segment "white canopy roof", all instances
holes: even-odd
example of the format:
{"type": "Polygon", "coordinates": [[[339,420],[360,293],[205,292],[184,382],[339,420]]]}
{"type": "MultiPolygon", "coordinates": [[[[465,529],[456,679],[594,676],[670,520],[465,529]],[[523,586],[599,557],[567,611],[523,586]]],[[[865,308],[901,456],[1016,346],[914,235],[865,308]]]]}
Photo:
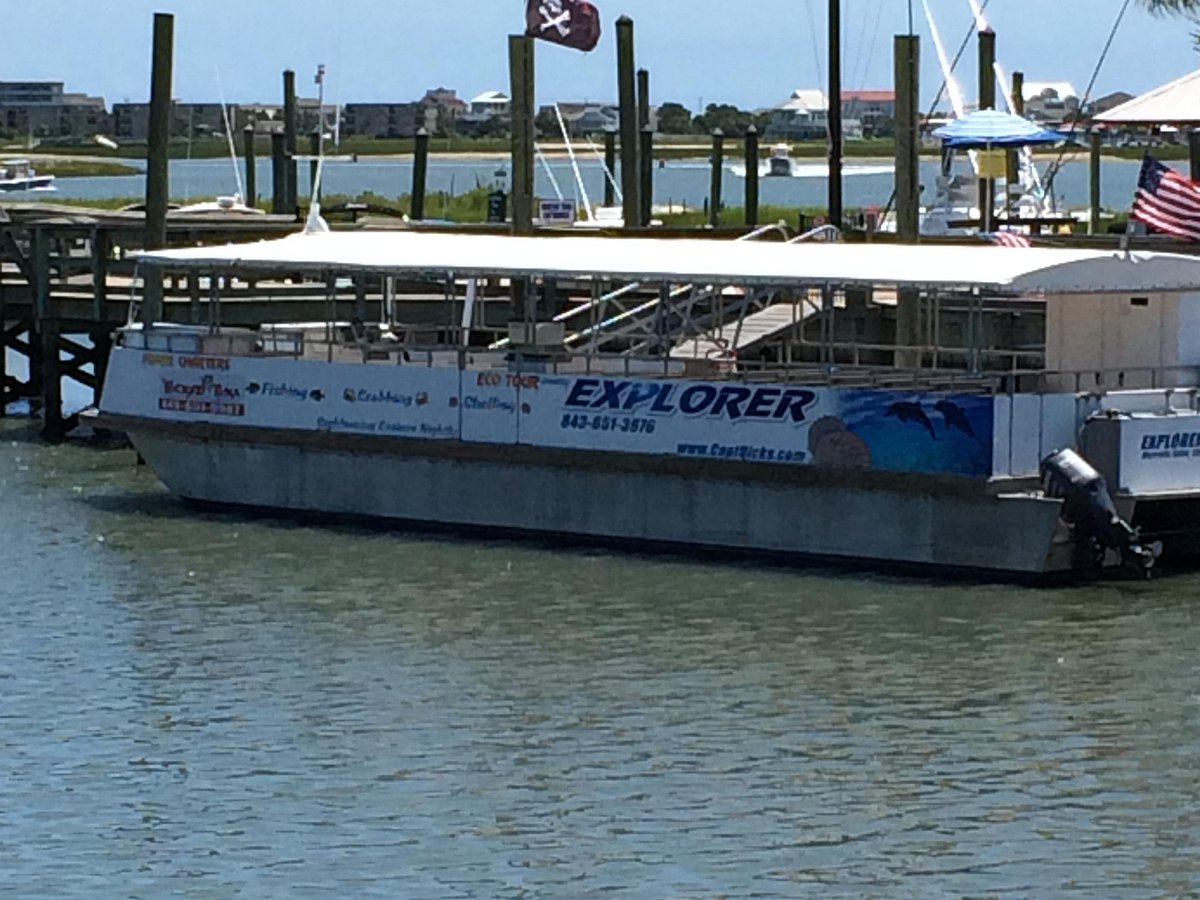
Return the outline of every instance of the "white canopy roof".
{"type": "Polygon", "coordinates": [[[1150,91],[1095,117],[1095,121],[1110,124],[1143,124],[1174,125],[1200,123],[1200,69],[1150,91]]]}
{"type": "Polygon", "coordinates": [[[973,287],[1013,294],[1090,292],[1095,293],[1200,290],[1200,257],[1175,254],[993,246],[783,243],[689,239],[586,237],[518,237],[427,232],[359,231],[305,234],[256,243],[147,252],[139,256],[140,263],[174,269],[242,270],[319,274],[363,271],[397,275],[539,277],[577,278],[601,275],[618,280],[768,286],[808,284],[973,287]]]}

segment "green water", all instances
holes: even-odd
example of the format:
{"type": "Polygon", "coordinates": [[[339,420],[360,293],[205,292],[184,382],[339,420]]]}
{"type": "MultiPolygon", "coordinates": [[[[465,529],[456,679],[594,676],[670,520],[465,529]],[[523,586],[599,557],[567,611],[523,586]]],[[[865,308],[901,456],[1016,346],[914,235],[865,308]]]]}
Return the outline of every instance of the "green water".
{"type": "Polygon", "coordinates": [[[1053,591],[619,555],[196,514],[175,503],[129,452],[37,445],[21,420],[0,427],[0,895],[19,897],[737,897],[1182,896],[1200,891],[1200,680],[1195,575],[1053,591]]]}

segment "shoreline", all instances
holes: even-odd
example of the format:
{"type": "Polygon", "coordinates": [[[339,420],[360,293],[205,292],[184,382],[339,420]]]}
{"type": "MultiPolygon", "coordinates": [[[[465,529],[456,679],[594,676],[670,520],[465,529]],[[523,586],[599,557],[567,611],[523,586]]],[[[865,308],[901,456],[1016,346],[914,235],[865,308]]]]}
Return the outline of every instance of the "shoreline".
{"type": "MultiPolygon", "coordinates": [[[[0,158],[28,158],[36,164],[42,161],[44,170],[77,162],[95,166],[122,166],[125,171],[101,174],[141,174],[138,164],[145,164],[144,145],[131,144],[111,152],[96,152],[97,148],[81,148],[79,153],[72,152],[73,148],[58,148],[0,151],[0,158]]],[[[458,160],[480,163],[507,163],[512,157],[507,142],[494,141],[480,142],[480,146],[445,146],[449,139],[433,139],[429,149],[429,158],[437,161],[458,160]]],[[[328,156],[351,157],[354,161],[409,162],[414,158],[411,140],[379,140],[378,145],[356,142],[329,149],[328,156]]],[[[659,161],[709,161],[712,150],[710,142],[686,141],[661,141],[655,144],[654,158],[659,161]]],[[[895,161],[891,141],[871,140],[863,143],[846,142],[843,161],[848,164],[878,164],[895,161]]],[[[228,148],[222,144],[195,146],[189,156],[172,146],[171,161],[194,160],[229,160],[228,148]]],[[[822,142],[788,142],[792,159],[801,163],[827,160],[827,150],[822,142]]],[[[1088,148],[1076,145],[1065,148],[1033,151],[1036,159],[1043,160],[1064,156],[1073,161],[1088,158],[1088,148]]],[[[574,144],[575,157],[582,163],[595,163],[603,151],[594,138],[589,146],[585,139],[574,144]]],[[[1146,149],[1107,147],[1100,154],[1104,160],[1139,161],[1146,149]]],[[[568,160],[571,154],[562,142],[538,143],[542,156],[555,162],[568,160]]],[[[1177,162],[1188,159],[1186,146],[1168,145],[1154,149],[1155,155],[1164,161],[1177,162]]],[[[727,162],[736,162],[744,157],[742,142],[736,138],[725,143],[724,157],[727,162]]],[[[938,158],[939,147],[927,145],[920,148],[920,159],[938,158]]],[[[770,158],[774,144],[766,141],[760,148],[759,159],[770,158]]],[[[259,154],[260,161],[270,157],[259,154]]]]}

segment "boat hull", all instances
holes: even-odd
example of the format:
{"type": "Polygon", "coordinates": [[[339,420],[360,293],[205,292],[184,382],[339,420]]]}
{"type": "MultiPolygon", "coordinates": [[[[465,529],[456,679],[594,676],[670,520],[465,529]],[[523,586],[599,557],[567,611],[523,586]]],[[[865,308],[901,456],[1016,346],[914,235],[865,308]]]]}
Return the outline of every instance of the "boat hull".
{"type": "Polygon", "coordinates": [[[52,189],[56,176],[49,176],[37,176],[30,178],[21,178],[13,180],[0,180],[0,193],[8,193],[32,191],[42,191],[52,189]]]}
{"type": "Polygon", "coordinates": [[[1044,574],[1060,567],[1053,551],[1061,504],[1030,494],[995,496],[972,485],[956,488],[938,479],[848,480],[838,474],[758,466],[709,468],[689,461],[632,458],[624,454],[579,454],[443,442],[417,442],[327,434],[253,435],[235,427],[184,428],[160,423],[114,420],[105,424],[125,429],[141,455],[170,490],[188,500],[297,513],[360,517],[517,534],[566,536],[574,540],[714,549],[1028,575],[1044,574]]]}

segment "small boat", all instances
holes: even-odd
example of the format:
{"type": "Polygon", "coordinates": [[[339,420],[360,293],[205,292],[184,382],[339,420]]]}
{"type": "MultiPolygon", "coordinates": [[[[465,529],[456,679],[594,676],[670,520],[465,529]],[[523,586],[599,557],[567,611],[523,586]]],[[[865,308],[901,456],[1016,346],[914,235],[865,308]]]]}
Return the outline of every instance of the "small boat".
{"type": "Polygon", "coordinates": [[[794,168],[794,161],[790,153],[790,148],[785,142],[773,146],[771,155],[767,161],[763,174],[769,177],[792,177],[794,168]]]}
{"type": "Polygon", "coordinates": [[[220,214],[265,215],[265,211],[245,204],[239,194],[234,196],[219,196],[215,200],[199,202],[178,207],[171,210],[171,214],[194,214],[213,213],[220,214]]]}
{"type": "Polygon", "coordinates": [[[53,183],[55,179],[55,175],[39,175],[28,160],[23,159],[0,160],[0,192],[50,191],[55,190],[53,183]]]}

